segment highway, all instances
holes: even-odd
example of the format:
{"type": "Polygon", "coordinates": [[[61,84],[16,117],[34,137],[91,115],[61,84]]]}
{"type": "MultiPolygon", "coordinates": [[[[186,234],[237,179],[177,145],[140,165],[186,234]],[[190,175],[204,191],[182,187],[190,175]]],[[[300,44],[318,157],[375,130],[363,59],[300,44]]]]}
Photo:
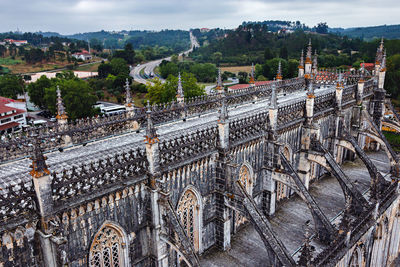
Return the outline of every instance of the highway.
{"type": "MultiPolygon", "coordinates": [[[[140,74],[143,69],[144,74],[148,77],[150,77],[150,73],[154,75],[154,70],[163,60],[170,61],[172,57],[167,57],[165,58],[152,61],[136,66],[131,70],[130,75],[131,76],[133,77],[135,81],[140,83],[145,84],[148,82],[146,78],[141,76],[140,74]]],[[[197,40],[193,35],[191,31],[190,33],[190,37],[191,45],[190,49],[179,54],[180,57],[184,53],[186,57],[190,52],[192,52],[194,47],[199,47],[199,44],[197,40]]],[[[164,80],[161,77],[160,79],[163,83],[164,80]]]]}

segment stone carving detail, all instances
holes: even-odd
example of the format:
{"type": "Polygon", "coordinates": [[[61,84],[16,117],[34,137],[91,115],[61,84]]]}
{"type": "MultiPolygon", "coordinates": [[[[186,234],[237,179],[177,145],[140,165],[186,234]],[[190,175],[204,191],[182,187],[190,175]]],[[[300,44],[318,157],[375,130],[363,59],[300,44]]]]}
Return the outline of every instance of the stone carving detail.
{"type": "Polygon", "coordinates": [[[357,85],[350,85],[352,86],[347,86],[343,89],[342,104],[343,105],[349,104],[350,103],[355,102],[355,96],[357,88],[357,85]]]}
{"type": "Polygon", "coordinates": [[[96,236],[91,248],[89,258],[89,267],[99,267],[106,266],[104,267],[119,266],[124,266],[124,260],[122,250],[124,249],[121,247],[127,245],[123,243],[121,235],[113,228],[107,226],[102,228],[96,236]]]}
{"type": "Polygon", "coordinates": [[[14,218],[20,219],[23,218],[28,218],[32,219],[32,216],[35,216],[36,208],[37,207],[35,191],[32,184],[27,184],[21,181],[20,183],[6,187],[1,189],[0,198],[0,218],[1,220],[0,225],[14,218]]]}
{"type": "Polygon", "coordinates": [[[82,165],[78,167],[74,166],[70,169],[65,169],[61,172],[52,174],[52,185],[53,199],[56,205],[60,204],[69,199],[94,192],[101,188],[104,188],[118,182],[124,181],[141,176],[146,174],[148,163],[144,149],[139,148],[128,152],[116,155],[108,158],[82,165]]]}
{"type": "Polygon", "coordinates": [[[335,97],[335,93],[333,92],[331,93],[330,93],[318,96],[315,98],[314,107],[314,112],[317,113],[322,112],[330,108],[333,108],[335,104],[336,99],[335,97]]]}
{"type": "Polygon", "coordinates": [[[292,122],[303,118],[305,113],[305,108],[306,104],[304,100],[298,102],[289,104],[278,108],[278,125],[281,126],[290,122],[292,122]]]}
{"type": "Polygon", "coordinates": [[[159,146],[160,152],[160,163],[161,167],[167,167],[173,164],[181,162],[185,160],[192,159],[196,157],[215,150],[218,140],[218,134],[217,127],[213,127],[211,128],[203,129],[187,135],[183,135],[177,138],[160,142],[159,146]]]}
{"type": "Polygon", "coordinates": [[[266,126],[268,123],[268,112],[264,112],[260,113],[248,117],[236,120],[229,123],[229,140],[232,144],[236,144],[244,140],[261,135],[266,132],[266,126]]]}

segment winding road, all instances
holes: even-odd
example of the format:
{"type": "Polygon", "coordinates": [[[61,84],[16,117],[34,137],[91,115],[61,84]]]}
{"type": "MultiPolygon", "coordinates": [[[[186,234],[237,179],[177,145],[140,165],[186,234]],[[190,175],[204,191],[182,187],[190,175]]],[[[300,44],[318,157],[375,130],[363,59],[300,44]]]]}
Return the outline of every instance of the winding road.
{"type": "MultiPolygon", "coordinates": [[[[163,60],[170,61],[172,57],[168,57],[160,59],[144,63],[135,67],[131,70],[130,75],[131,76],[133,77],[135,81],[140,83],[145,84],[149,82],[146,77],[144,77],[140,74],[143,70],[145,76],[150,77],[151,74],[155,75],[154,74],[154,69],[159,65],[160,65],[163,60]]],[[[191,31],[190,33],[190,37],[191,45],[190,49],[179,54],[180,57],[184,53],[186,57],[190,52],[192,52],[195,47],[199,47],[199,44],[197,40],[193,35],[191,31]]],[[[163,83],[164,79],[160,78],[163,83]]]]}

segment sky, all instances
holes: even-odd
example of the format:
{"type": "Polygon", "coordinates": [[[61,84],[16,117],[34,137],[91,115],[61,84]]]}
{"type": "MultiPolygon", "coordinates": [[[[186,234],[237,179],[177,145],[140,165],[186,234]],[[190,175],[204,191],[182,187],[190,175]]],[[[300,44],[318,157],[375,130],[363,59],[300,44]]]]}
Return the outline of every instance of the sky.
{"type": "Polygon", "coordinates": [[[398,14],[400,7],[400,0],[287,0],[0,0],[0,32],[20,30],[24,32],[51,31],[67,34],[105,30],[150,30],[203,28],[235,28],[244,21],[283,20],[294,21],[298,20],[312,27],[320,22],[327,22],[330,27],[340,27],[344,28],[366,26],[400,24],[400,18],[398,14]]]}

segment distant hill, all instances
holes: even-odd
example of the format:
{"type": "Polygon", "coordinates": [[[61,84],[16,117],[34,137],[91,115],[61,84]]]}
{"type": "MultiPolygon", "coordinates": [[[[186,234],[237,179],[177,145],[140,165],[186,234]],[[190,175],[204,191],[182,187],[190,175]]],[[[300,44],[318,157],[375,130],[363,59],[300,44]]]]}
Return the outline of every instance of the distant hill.
{"type": "Polygon", "coordinates": [[[380,25],[382,26],[359,27],[343,29],[344,28],[329,28],[329,32],[337,34],[354,38],[360,38],[364,40],[371,40],[375,38],[379,38],[383,37],[386,39],[400,39],[400,25],[380,25]]]}

